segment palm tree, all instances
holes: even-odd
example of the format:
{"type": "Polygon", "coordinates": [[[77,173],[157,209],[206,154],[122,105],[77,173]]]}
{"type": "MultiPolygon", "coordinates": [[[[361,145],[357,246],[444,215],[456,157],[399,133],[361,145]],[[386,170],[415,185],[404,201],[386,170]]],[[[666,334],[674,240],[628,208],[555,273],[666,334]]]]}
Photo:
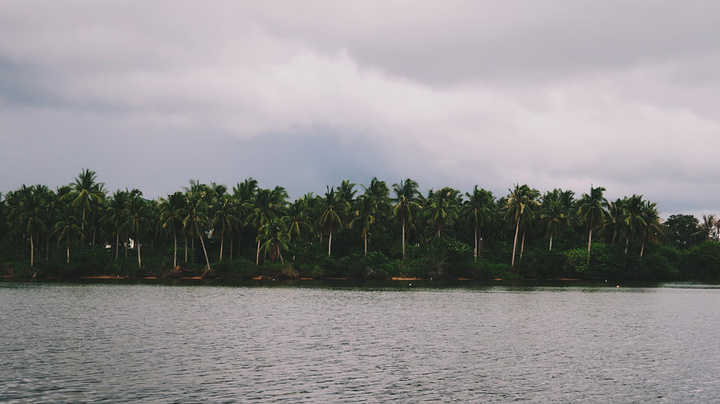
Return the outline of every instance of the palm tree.
{"type": "Polygon", "coordinates": [[[451,226],[459,216],[461,201],[460,192],[449,187],[445,187],[437,191],[430,190],[428,194],[427,202],[423,210],[425,218],[432,225],[439,243],[441,235],[445,233],[447,226],[451,226]]]}
{"type": "Polygon", "coordinates": [[[132,233],[134,244],[136,248],[138,261],[138,269],[142,269],[141,254],[141,238],[143,234],[150,226],[150,221],[148,217],[148,210],[149,210],[147,202],[142,196],[142,192],[136,189],[135,189],[130,192],[130,196],[128,202],[128,213],[127,220],[128,226],[132,233]]]}
{"type": "Polygon", "coordinates": [[[354,190],[355,184],[350,182],[349,180],[343,180],[338,188],[336,192],[338,199],[343,201],[347,203],[346,206],[350,207],[354,201],[356,192],[358,191],[354,190]]]}
{"type": "MultiPolygon", "coordinates": [[[[266,189],[258,189],[249,207],[251,211],[248,217],[248,222],[252,224],[260,235],[262,227],[271,220],[283,216],[286,206],[288,194],[284,188],[279,186],[272,190],[266,189]]],[[[259,265],[259,258],[261,247],[261,243],[258,239],[256,254],[256,265],[259,265]]]]}
{"type": "Polygon", "coordinates": [[[589,194],[583,194],[578,211],[579,220],[587,226],[589,231],[588,244],[587,265],[590,266],[590,256],[592,240],[592,234],[593,230],[602,224],[607,214],[608,200],[602,195],[606,188],[600,187],[591,187],[589,194]]]}
{"type": "Polygon", "coordinates": [[[492,192],[480,189],[475,185],[472,192],[465,194],[468,199],[464,203],[462,211],[463,216],[467,218],[473,227],[474,243],[474,261],[481,254],[482,246],[481,248],[482,239],[481,230],[486,224],[490,222],[494,202],[494,198],[492,192]]]}
{"type": "Polygon", "coordinates": [[[204,242],[204,238],[209,222],[207,211],[211,207],[207,200],[210,196],[210,188],[206,185],[190,180],[191,187],[186,189],[186,201],[187,205],[185,218],[183,220],[183,226],[189,233],[193,240],[198,237],[202,246],[206,262],[206,270],[202,276],[204,276],[211,271],[207,250],[204,242]]]}
{"type": "Polygon", "coordinates": [[[625,202],[627,201],[627,197],[623,199],[619,198],[608,204],[607,215],[607,220],[605,223],[605,233],[612,233],[611,245],[614,246],[617,238],[621,233],[623,229],[622,221],[626,210],[625,202]]]}
{"type": "Polygon", "coordinates": [[[39,235],[38,246],[41,240],[44,235],[45,241],[45,260],[49,260],[49,247],[52,231],[58,211],[58,206],[57,195],[45,185],[35,185],[35,190],[40,202],[39,210],[38,211],[40,219],[42,222],[42,233],[39,235]]]}
{"type": "Polygon", "coordinates": [[[85,231],[86,215],[86,211],[91,211],[97,207],[105,196],[104,183],[96,183],[96,172],[86,169],[82,169],[80,174],[75,179],[75,181],[72,185],[73,193],[67,194],[64,198],[72,199],[71,203],[82,210],[82,216],[81,229],[85,231]]]}
{"type": "Polygon", "coordinates": [[[514,267],[518,235],[520,227],[534,217],[536,209],[541,206],[540,202],[536,200],[539,196],[539,191],[530,188],[526,185],[519,186],[517,183],[513,189],[509,189],[510,193],[507,198],[506,213],[506,218],[515,222],[516,226],[513,245],[513,251],[511,267],[514,267]]]}
{"type": "Polygon", "coordinates": [[[642,215],[643,203],[642,195],[633,194],[632,197],[627,197],[622,200],[623,211],[619,218],[619,231],[625,239],[625,249],[624,253],[627,255],[629,244],[629,242],[640,235],[645,225],[642,215]]]}
{"type": "Polygon", "coordinates": [[[287,215],[289,223],[288,233],[292,239],[294,236],[297,240],[301,240],[307,237],[312,232],[312,223],[309,206],[311,200],[316,198],[312,193],[308,193],[289,205],[287,215]]]}
{"type": "Polygon", "coordinates": [[[321,213],[319,221],[325,232],[329,235],[328,244],[328,256],[331,256],[332,236],[333,234],[337,233],[342,226],[342,219],[341,215],[346,211],[348,202],[340,198],[340,196],[334,189],[334,187],[328,187],[325,196],[322,201],[323,203],[323,210],[321,213]]]}
{"type": "Polygon", "coordinates": [[[549,251],[552,251],[553,237],[560,236],[559,225],[567,221],[567,216],[561,202],[557,200],[544,201],[542,204],[541,214],[540,218],[544,225],[546,233],[549,237],[549,251]]]}
{"type": "Polygon", "coordinates": [[[420,194],[418,190],[418,184],[409,178],[393,185],[393,191],[395,194],[393,212],[396,217],[399,217],[402,231],[402,253],[403,261],[405,258],[405,237],[407,225],[413,221],[415,212],[420,209],[422,209],[421,205],[417,201],[420,194]]]}
{"type": "Polygon", "coordinates": [[[273,217],[262,226],[260,234],[257,237],[258,241],[261,242],[261,248],[266,251],[267,255],[273,261],[279,257],[281,261],[284,265],[284,260],[282,256],[282,251],[288,249],[287,243],[289,242],[290,238],[285,222],[279,218],[273,217]]]}
{"type": "Polygon", "coordinates": [[[230,259],[232,260],[232,254],[234,242],[234,237],[237,233],[237,240],[238,252],[241,248],[241,237],[244,227],[249,224],[248,221],[248,216],[252,213],[253,205],[253,201],[255,198],[258,187],[258,181],[250,177],[246,179],[241,183],[237,183],[233,188],[233,199],[236,206],[237,221],[232,225],[231,238],[230,259]]]}
{"type": "Polygon", "coordinates": [[[187,216],[187,212],[185,208],[185,196],[180,192],[175,192],[167,197],[166,199],[161,199],[160,206],[160,217],[161,227],[172,233],[174,244],[173,268],[177,268],[177,238],[178,234],[182,229],[183,223],[183,219],[187,216]]]}
{"type": "Polygon", "coordinates": [[[10,200],[9,209],[9,220],[14,226],[18,230],[24,235],[28,237],[30,242],[30,266],[34,268],[35,246],[35,240],[37,236],[43,229],[43,220],[41,211],[42,201],[40,197],[36,191],[35,187],[28,187],[23,184],[20,189],[10,194],[8,198],[10,200]]]}
{"type": "Polygon", "coordinates": [[[703,235],[705,239],[705,241],[709,241],[713,236],[713,231],[716,226],[717,220],[714,214],[710,214],[706,215],[702,215],[702,219],[700,225],[699,224],[700,230],[696,233],[703,235]]]}
{"type": "Polygon", "coordinates": [[[219,260],[222,262],[225,236],[226,232],[231,231],[237,220],[236,213],[236,205],[231,197],[226,194],[222,195],[218,199],[213,219],[214,231],[219,231],[221,240],[219,260]]]}
{"type": "Polygon", "coordinates": [[[361,230],[364,246],[364,255],[367,255],[367,236],[371,227],[376,222],[376,207],[373,199],[364,195],[363,195],[356,200],[356,207],[355,214],[352,220],[349,222],[348,227],[352,228],[357,225],[361,226],[361,230]]]}
{"type": "Polygon", "coordinates": [[[72,242],[78,242],[82,240],[83,234],[80,227],[77,223],[78,221],[69,208],[61,209],[58,213],[57,220],[54,226],[54,231],[58,236],[59,241],[65,241],[66,247],[66,263],[70,264],[70,246],[72,242]]]}
{"type": "Polygon", "coordinates": [[[642,241],[640,256],[642,258],[644,253],[645,243],[649,242],[653,243],[657,241],[658,235],[662,233],[662,226],[660,222],[659,214],[655,204],[645,200],[641,212],[642,220],[644,225],[640,234],[642,241]]]}
{"type": "Polygon", "coordinates": [[[117,190],[109,200],[105,209],[106,210],[102,220],[104,224],[110,228],[115,235],[115,258],[117,261],[119,254],[119,242],[121,233],[125,231],[128,220],[128,204],[130,193],[127,189],[125,191],[117,190]]]}

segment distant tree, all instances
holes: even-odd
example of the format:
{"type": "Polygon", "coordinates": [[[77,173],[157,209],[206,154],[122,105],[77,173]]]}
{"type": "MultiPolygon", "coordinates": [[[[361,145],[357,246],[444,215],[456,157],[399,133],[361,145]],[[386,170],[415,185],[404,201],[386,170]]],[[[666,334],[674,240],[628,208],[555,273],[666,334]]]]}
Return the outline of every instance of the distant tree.
{"type": "Polygon", "coordinates": [[[699,230],[698,221],[693,215],[678,214],[669,216],[664,224],[667,230],[664,232],[668,237],[670,242],[676,247],[684,250],[688,249],[696,244],[696,235],[699,230]]]}
{"type": "Polygon", "coordinates": [[[173,235],[174,248],[173,261],[173,268],[177,268],[177,238],[183,227],[183,219],[188,216],[185,206],[186,199],[182,192],[176,192],[171,194],[165,199],[161,199],[160,206],[160,220],[162,228],[166,230],[173,235]]]}
{"type": "Polygon", "coordinates": [[[348,202],[339,195],[334,189],[334,187],[328,187],[325,196],[322,201],[323,205],[323,209],[319,221],[320,224],[324,230],[324,232],[328,234],[328,256],[331,256],[332,242],[332,236],[338,232],[342,226],[343,221],[342,216],[347,210],[347,206],[348,202]]]}
{"type": "Polygon", "coordinates": [[[423,210],[424,216],[427,221],[432,227],[439,243],[442,234],[446,231],[447,227],[452,226],[459,217],[460,209],[462,202],[459,191],[449,187],[445,187],[436,191],[430,190],[423,210]]]}
{"type": "Polygon", "coordinates": [[[402,258],[405,259],[405,249],[406,229],[409,223],[414,220],[415,212],[422,209],[422,205],[417,201],[420,194],[418,190],[418,184],[409,178],[393,185],[393,192],[395,193],[393,213],[400,220],[402,232],[402,258]]]}
{"type": "Polygon", "coordinates": [[[606,188],[600,187],[592,187],[591,185],[590,194],[583,194],[583,195],[580,201],[580,206],[578,210],[578,216],[580,221],[585,224],[585,225],[588,230],[588,241],[587,264],[589,268],[590,262],[590,256],[592,241],[592,232],[602,224],[607,214],[606,209],[608,205],[607,199],[602,195],[606,188]]]}
{"type": "Polygon", "coordinates": [[[34,268],[35,248],[35,241],[40,233],[43,229],[43,222],[41,214],[42,200],[35,187],[28,187],[23,184],[21,188],[9,195],[9,213],[10,221],[17,230],[23,235],[29,237],[30,247],[30,266],[34,268]]]}
{"type": "Polygon", "coordinates": [[[713,233],[716,226],[717,220],[715,214],[708,214],[706,215],[702,215],[702,220],[700,221],[698,234],[702,235],[705,241],[710,241],[713,237],[713,233]]]}
{"type": "Polygon", "coordinates": [[[290,238],[285,222],[279,218],[272,218],[264,224],[257,238],[261,243],[261,248],[266,251],[268,257],[274,262],[278,257],[284,264],[284,260],[282,256],[282,251],[287,251],[290,238]]]}
{"type": "Polygon", "coordinates": [[[354,216],[350,221],[348,225],[350,229],[358,225],[360,227],[364,245],[364,255],[367,255],[368,246],[367,241],[367,237],[372,225],[376,222],[376,217],[377,211],[373,199],[362,194],[356,201],[356,208],[354,212],[354,216]]]}
{"type": "Polygon", "coordinates": [[[88,169],[83,169],[79,175],[75,178],[75,182],[72,185],[73,192],[64,196],[75,206],[81,209],[82,213],[81,222],[81,228],[84,232],[86,223],[86,213],[98,207],[104,198],[105,194],[104,183],[95,182],[97,177],[96,172],[88,169]]]}
{"type": "Polygon", "coordinates": [[[67,207],[64,209],[59,210],[56,222],[53,229],[58,236],[58,240],[61,242],[65,241],[66,249],[66,263],[70,264],[70,247],[73,242],[80,242],[83,236],[80,226],[78,226],[78,219],[73,214],[72,210],[67,207]]]}
{"type": "Polygon", "coordinates": [[[532,189],[526,185],[519,186],[517,183],[513,189],[509,189],[510,193],[507,198],[506,215],[506,219],[515,222],[515,232],[513,244],[513,251],[511,267],[514,267],[518,235],[521,226],[530,221],[535,215],[538,209],[541,205],[537,199],[540,195],[539,191],[532,189]]]}
{"type": "Polygon", "coordinates": [[[548,250],[551,251],[553,244],[553,237],[556,237],[560,235],[560,225],[568,222],[568,213],[561,201],[556,198],[550,197],[546,195],[542,202],[542,207],[540,211],[540,219],[545,229],[545,233],[549,238],[549,246],[548,250]]]}
{"type": "Polygon", "coordinates": [[[137,252],[138,264],[138,268],[142,270],[141,249],[141,238],[142,236],[150,226],[150,218],[148,217],[149,209],[147,202],[142,196],[142,192],[136,189],[130,192],[130,196],[128,202],[128,226],[133,236],[134,245],[137,252]]]}
{"type": "Polygon", "coordinates": [[[494,206],[494,199],[492,192],[481,189],[480,190],[476,184],[473,189],[472,193],[466,193],[467,200],[465,202],[462,209],[462,215],[469,221],[473,228],[474,244],[474,248],[473,252],[475,261],[482,250],[482,228],[490,222],[492,217],[492,210],[494,206]]]}

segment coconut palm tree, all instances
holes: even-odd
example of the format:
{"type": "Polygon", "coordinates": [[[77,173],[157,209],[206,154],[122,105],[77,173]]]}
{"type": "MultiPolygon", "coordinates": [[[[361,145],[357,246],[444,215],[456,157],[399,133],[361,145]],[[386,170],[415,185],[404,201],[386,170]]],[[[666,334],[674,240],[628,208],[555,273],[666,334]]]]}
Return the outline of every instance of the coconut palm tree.
{"type": "Polygon", "coordinates": [[[402,234],[402,258],[405,259],[405,247],[406,231],[408,224],[413,221],[416,211],[422,209],[422,205],[418,202],[418,198],[421,196],[418,190],[418,184],[409,178],[393,185],[393,191],[395,194],[393,212],[395,216],[399,218],[401,224],[402,234]]]}
{"type": "Polygon", "coordinates": [[[602,195],[606,188],[600,187],[591,187],[589,194],[583,194],[578,211],[578,216],[581,222],[587,226],[588,230],[588,245],[587,262],[588,268],[590,263],[590,256],[592,240],[592,232],[602,224],[607,215],[608,200],[602,195]]]}
{"type": "Polygon", "coordinates": [[[196,237],[200,240],[206,263],[206,269],[202,276],[204,276],[211,271],[207,250],[204,242],[204,238],[209,225],[208,211],[211,205],[208,200],[211,198],[211,190],[207,185],[201,184],[197,181],[191,181],[191,187],[186,189],[186,215],[183,221],[183,226],[188,232],[192,239],[196,237]]]}
{"type": "Polygon", "coordinates": [[[30,247],[30,266],[34,268],[35,248],[35,241],[44,228],[41,210],[42,204],[42,200],[34,187],[28,187],[23,184],[21,188],[9,194],[8,198],[9,202],[9,220],[14,227],[23,235],[29,237],[30,247]]]}
{"type": "Polygon", "coordinates": [[[233,199],[236,206],[236,215],[237,220],[233,224],[231,235],[230,259],[232,260],[232,254],[235,235],[237,235],[237,243],[238,251],[240,251],[242,241],[241,237],[243,230],[249,223],[248,217],[253,212],[253,202],[255,198],[258,187],[258,181],[252,178],[247,178],[241,183],[237,183],[233,188],[233,199]]]}
{"type": "Polygon", "coordinates": [[[473,226],[474,244],[474,248],[473,252],[475,261],[482,250],[482,236],[481,231],[484,226],[490,222],[494,203],[494,199],[492,192],[481,189],[480,190],[476,184],[473,189],[472,193],[466,193],[467,200],[463,204],[462,214],[469,222],[473,226]]]}
{"type": "Polygon", "coordinates": [[[289,223],[288,233],[292,240],[293,236],[297,240],[302,240],[307,238],[312,232],[312,227],[311,212],[309,208],[310,200],[315,199],[315,197],[312,193],[308,193],[290,204],[287,211],[287,215],[289,223]]]}
{"type": "Polygon", "coordinates": [[[119,242],[121,234],[127,230],[126,226],[128,222],[128,204],[130,193],[127,189],[124,191],[118,190],[114,192],[112,196],[108,201],[102,221],[115,235],[115,258],[117,261],[119,254],[119,242]]]}
{"type": "Polygon", "coordinates": [[[232,198],[228,194],[224,194],[218,198],[216,207],[214,211],[213,224],[213,233],[219,232],[221,240],[220,249],[219,261],[222,261],[224,245],[225,235],[228,232],[232,232],[233,227],[238,220],[237,215],[237,206],[232,198]]]}
{"type": "Polygon", "coordinates": [[[547,198],[543,198],[542,204],[542,208],[540,212],[540,218],[545,228],[545,232],[549,237],[549,251],[552,251],[553,241],[553,237],[556,237],[560,235],[560,225],[568,222],[567,214],[563,205],[562,202],[556,199],[547,198]]]}
{"type": "Polygon", "coordinates": [[[173,235],[174,247],[173,264],[173,268],[177,268],[177,239],[178,235],[182,230],[184,217],[187,217],[187,213],[185,205],[186,199],[182,192],[176,192],[171,194],[165,199],[161,198],[160,205],[160,222],[163,229],[165,229],[173,235]]]}
{"type": "Polygon", "coordinates": [[[663,232],[658,211],[656,207],[656,204],[648,201],[644,201],[641,213],[643,225],[640,233],[640,237],[642,241],[640,253],[642,259],[646,242],[654,243],[658,240],[658,235],[663,232]]]}
{"type": "Polygon", "coordinates": [[[447,226],[452,226],[459,217],[460,207],[462,203],[459,191],[449,187],[445,187],[436,191],[430,190],[428,196],[425,207],[423,209],[424,217],[433,228],[438,241],[440,241],[441,235],[445,233],[447,226]]]}
{"type": "Polygon", "coordinates": [[[142,269],[141,252],[141,239],[143,235],[150,227],[149,208],[147,202],[142,196],[142,192],[136,189],[135,189],[130,192],[129,199],[127,203],[127,225],[133,235],[133,241],[137,252],[138,264],[138,269],[142,269]]]}
{"type": "Polygon", "coordinates": [[[700,230],[696,234],[702,235],[707,242],[713,238],[713,232],[718,222],[714,214],[709,214],[707,215],[702,215],[702,219],[699,226],[700,230]]]}
{"type": "Polygon", "coordinates": [[[526,185],[519,186],[517,183],[513,189],[509,189],[510,193],[507,198],[506,211],[505,215],[506,219],[515,222],[515,232],[513,246],[513,251],[511,267],[514,267],[518,235],[522,224],[523,226],[535,216],[537,210],[541,205],[537,199],[540,195],[539,191],[530,188],[526,185]]]}
{"type": "Polygon", "coordinates": [[[75,206],[81,209],[82,213],[81,230],[85,231],[86,217],[86,213],[95,209],[99,206],[105,196],[104,183],[95,182],[97,177],[96,172],[86,169],[82,169],[80,174],[76,177],[72,187],[73,192],[64,196],[68,200],[75,206]]]}
{"type": "Polygon", "coordinates": [[[328,242],[328,256],[331,256],[332,242],[332,235],[337,233],[343,225],[342,215],[347,211],[348,202],[340,197],[340,196],[334,189],[334,187],[328,187],[325,196],[322,200],[323,209],[320,215],[319,222],[324,231],[329,235],[328,242]]]}
{"type": "Polygon", "coordinates": [[[261,244],[261,249],[265,250],[268,257],[274,262],[278,257],[284,265],[284,260],[282,256],[282,251],[287,251],[290,237],[286,224],[281,218],[273,217],[266,222],[262,227],[257,239],[261,244]]]}
{"type": "Polygon", "coordinates": [[[56,222],[53,228],[54,232],[58,235],[58,239],[60,242],[65,241],[66,249],[66,263],[70,264],[70,245],[74,242],[80,242],[84,236],[79,225],[78,227],[78,220],[74,215],[72,211],[68,206],[64,209],[59,209],[56,222]]]}
{"type": "Polygon", "coordinates": [[[642,195],[633,194],[632,197],[627,197],[622,200],[623,211],[619,220],[619,232],[625,239],[625,249],[624,253],[627,254],[630,241],[631,241],[639,237],[642,232],[645,225],[642,215],[643,203],[642,195]]]}
{"type": "Polygon", "coordinates": [[[377,212],[375,202],[372,198],[365,195],[363,195],[356,200],[356,208],[354,212],[354,216],[347,226],[351,228],[356,226],[360,226],[364,245],[364,254],[367,255],[367,250],[368,246],[367,241],[367,237],[372,225],[376,222],[377,217],[376,216],[377,212]]]}
{"type": "MultiPolygon", "coordinates": [[[[258,189],[255,193],[253,200],[249,204],[250,213],[248,217],[248,222],[257,230],[257,234],[260,235],[262,227],[271,220],[283,216],[286,208],[288,193],[283,187],[276,186],[273,190],[267,189],[258,189]]],[[[259,265],[259,259],[261,248],[261,242],[258,240],[256,252],[256,265],[259,265]]]]}

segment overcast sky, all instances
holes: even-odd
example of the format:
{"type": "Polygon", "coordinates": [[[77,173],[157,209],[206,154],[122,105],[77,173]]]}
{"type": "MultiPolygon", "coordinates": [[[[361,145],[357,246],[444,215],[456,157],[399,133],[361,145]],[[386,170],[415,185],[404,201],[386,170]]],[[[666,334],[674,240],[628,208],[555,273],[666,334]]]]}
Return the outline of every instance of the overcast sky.
{"type": "Polygon", "coordinates": [[[254,176],[263,187],[285,186],[293,199],[308,191],[319,193],[345,179],[366,185],[374,175],[390,184],[409,177],[419,182],[423,191],[448,185],[467,193],[475,184],[503,197],[516,182],[545,191],[555,188],[572,189],[579,196],[593,185],[606,187],[609,200],[638,193],[657,203],[663,217],[678,213],[717,213],[720,179],[720,2],[714,1],[298,1],[61,1],[4,0],[0,10],[0,192],[40,182],[53,188],[71,182],[83,167],[93,169],[109,190],[137,187],[152,199],[179,190],[191,179],[231,185],[254,176]]]}

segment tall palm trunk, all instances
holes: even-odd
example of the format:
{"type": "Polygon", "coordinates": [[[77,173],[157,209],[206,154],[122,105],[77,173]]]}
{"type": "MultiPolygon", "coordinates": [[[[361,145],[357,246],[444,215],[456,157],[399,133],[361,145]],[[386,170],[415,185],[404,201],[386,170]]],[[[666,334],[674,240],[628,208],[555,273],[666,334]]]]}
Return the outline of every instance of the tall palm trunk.
{"type": "Polygon", "coordinates": [[[68,243],[67,242],[66,253],[66,263],[69,264],[70,258],[70,247],[69,249],[70,244],[68,243]]]}
{"type": "Polygon", "coordinates": [[[34,244],[33,237],[34,236],[30,235],[31,253],[30,262],[31,260],[31,267],[34,267],[34,244]]]}
{"type": "Polygon", "coordinates": [[[553,250],[552,249],[553,239],[552,233],[550,236],[549,247],[549,251],[553,250]]]}
{"type": "Polygon", "coordinates": [[[259,239],[257,243],[256,258],[256,266],[259,266],[260,247],[260,242],[259,239]]]}
{"type": "Polygon", "coordinates": [[[184,249],[184,262],[188,263],[188,251],[187,236],[185,236],[184,241],[185,248],[184,249]]]}
{"type": "Polygon", "coordinates": [[[402,255],[403,261],[405,258],[405,223],[404,212],[401,219],[402,225],[402,255]]]}
{"type": "Polygon", "coordinates": [[[516,229],[514,238],[513,249],[513,253],[511,263],[511,268],[514,267],[515,256],[516,252],[517,241],[519,229],[520,218],[518,217],[516,225],[516,229]]]}
{"type": "Polygon", "coordinates": [[[224,240],[224,232],[221,232],[221,243],[220,250],[219,261],[222,261],[223,256],[224,240]]]}
{"type": "Polygon", "coordinates": [[[627,255],[629,243],[629,237],[627,237],[626,240],[626,242],[624,254],[627,255]]]}
{"type": "Polygon", "coordinates": [[[174,256],[173,267],[174,269],[177,268],[177,236],[178,235],[174,234],[174,256]]]}
{"type": "Polygon", "coordinates": [[[592,228],[590,228],[589,233],[588,241],[587,258],[587,267],[589,270],[590,264],[590,255],[591,251],[592,233],[592,228]]]}
{"type": "Polygon", "coordinates": [[[520,259],[522,259],[524,250],[525,233],[525,231],[524,229],[521,241],[521,248],[520,255],[520,259]]]}
{"type": "Polygon", "coordinates": [[[367,232],[365,232],[363,233],[364,243],[364,255],[367,256],[367,232]]]}
{"type": "Polygon", "coordinates": [[[201,235],[199,238],[200,238],[201,243],[204,253],[206,261],[206,266],[207,266],[206,270],[203,274],[202,277],[204,277],[207,273],[211,271],[209,260],[204,242],[204,241],[201,235]]]}
{"type": "Polygon", "coordinates": [[[332,232],[329,233],[328,250],[328,256],[331,256],[331,252],[332,236],[332,232]]]}
{"type": "Polygon", "coordinates": [[[115,253],[115,260],[117,260],[119,255],[119,233],[116,233],[115,253]]]}
{"type": "Polygon", "coordinates": [[[141,255],[140,244],[139,240],[136,240],[137,251],[138,259],[138,268],[140,269],[142,268],[141,263],[141,255]]]}
{"type": "Polygon", "coordinates": [[[641,247],[640,255],[640,259],[642,259],[644,251],[645,242],[643,240],[641,247]]]}
{"type": "Polygon", "coordinates": [[[477,226],[475,226],[474,239],[475,237],[474,257],[474,261],[476,261],[477,260],[479,244],[478,246],[478,235],[477,226]]]}

